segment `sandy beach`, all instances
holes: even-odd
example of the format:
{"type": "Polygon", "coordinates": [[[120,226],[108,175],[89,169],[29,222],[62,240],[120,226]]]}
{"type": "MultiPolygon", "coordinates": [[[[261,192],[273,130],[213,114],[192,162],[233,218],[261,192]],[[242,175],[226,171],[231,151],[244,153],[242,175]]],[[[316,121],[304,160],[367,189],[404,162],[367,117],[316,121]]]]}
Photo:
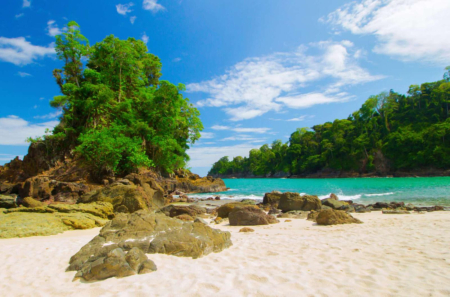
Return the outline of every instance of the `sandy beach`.
{"type": "Polygon", "coordinates": [[[70,257],[98,233],[99,228],[83,231],[70,231],[54,236],[0,240],[0,290],[2,296],[209,296],[434,296],[450,296],[450,235],[447,230],[450,223],[450,212],[439,212],[405,215],[384,215],[379,212],[352,214],[365,223],[324,227],[303,219],[293,219],[290,223],[282,219],[279,224],[264,226],[254,226],[255,233],[239,233],[240,227],[229,226],[227,222],[211,226],[232,232],[233,246],[220,253],[208,255],[197,260],[159,254],[148,255],[158,266],[157,272],[118,279],[114,278],[94,283],[72,282],[75,272],[65,272],[70,257]]]}

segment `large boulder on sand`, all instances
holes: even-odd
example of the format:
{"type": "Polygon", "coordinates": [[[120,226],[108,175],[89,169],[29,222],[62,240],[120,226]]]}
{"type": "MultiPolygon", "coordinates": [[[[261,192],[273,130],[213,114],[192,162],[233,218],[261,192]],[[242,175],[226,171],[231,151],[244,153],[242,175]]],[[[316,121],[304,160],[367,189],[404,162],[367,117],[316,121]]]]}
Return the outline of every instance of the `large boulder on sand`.
{"type": "Polygon", "coordinates": [[[359,223],[357,224],[363,223],[358,219],[353,217],[349,214],[344,211],[331,209],[326,209],[328,210],[323,210],[319,212],[317,216],[316,221],[318,225],[329,225],[344,224],[359,223]]]}
{"type": "Polygon", "coordinates": [[[277,207],[279,203],[282,193],[277,191],[273,191],[269,193],[265,193],[264,197],[263,198],[263,204],[269,204],[275,207],[277,207]]]}
{"type": "Polygon", "coordinates": [[[334,198],[329,198],[321,200],[322,205],[328,206],[329,207],[333,209],[340,210],[344,210],[349,209],[349,203],[342,201],[340,201],[334,198]]]}
{"type": "Polygon", "coordinates": [[[221,206],[217,209],[217,216],[223,218],[228,218],[230,212],[236,208],[240,208],[248,206],[252,207],[256,209],[260,209],[259,208],[258,206],[242,202],[231,202],[233,203],[228,203],[221,206]]]}
{"type": "Polygon", "coordinates": [[[317,210],[321,209],[322,205],[320,199],[316,196],[310,195],[306,195],[300,196],[300,194],[291,192],[287,192],[282,194],[277,208],[281,209],[284,213],[293,210],[301,210],[306,211],[317,210]]]}
{"type": "Polygon", "coordinates": [[[266,225],[271,224],[278,223],[277,219],[271,215],[266,214],[263,210],[251,206],[242,207],[234,208],[229,214],[229,219],[230,225],[235,226],[261,225],[266,225]]]}
{"type": "Polygon", "coordinates": [[[161,212],[168,216],[173,217],[174,217],[185,214],[195,218],[199,215],[207,213],[206,212],[206,208],[195,205],[169,205],[160,209],[159,212],[161,212]]]}
{"type": "Polygon", "coordinates": [[[82,270],[85,265],[107,256],[109,252],[120,247],[123,251],[129,251],[133,248],[138,248],[145,253],[161,253],[170,255],[197,258],[212,252],[219,252],[232,245],[230,233],[213,229],[200,222],[186,222],[168,217],[163,214],[146,211],[141,210],[131,214],[120,213],[113,220],[109,222],[101,229],[99,234],[88,243],[82,247],[80,251],[71,257],[68,271],[82,270]]]}
{"type": "Polygon", "coordinates": [[[145,184],[144,186],[136,185],[125,185],[122,183],[116,183],[112,185],[98,190],[87,193],[78,199],[78,203],[88,203],[100,201],[112,203],[115,212],[120,212],[131,213],[139,210],[156,209],[163,207],[165,202],[162,190],[151,188],[149,184],[145,184]]]}
{"type": "Polygon", "coordinates": [[[73,280],[82,279],[86,281],[92,281],[103,280],[111,277],[115,277],[119,278],[139,274],[147,273],[158,270],[155,263],[147,258],[147,256],[137,247],[131,249],[127,254],[121,248],[117,248],[107,253],[105,257],[98,258],[94,261],[87,261],[77,273],[73,280]]]}

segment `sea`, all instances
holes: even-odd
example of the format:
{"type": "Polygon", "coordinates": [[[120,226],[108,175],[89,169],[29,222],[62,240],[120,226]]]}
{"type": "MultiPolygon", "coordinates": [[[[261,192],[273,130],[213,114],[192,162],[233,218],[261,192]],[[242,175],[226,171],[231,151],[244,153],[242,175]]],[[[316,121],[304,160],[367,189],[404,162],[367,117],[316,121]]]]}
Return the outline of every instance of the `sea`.
{"type": "Polygon", "coordinates": [[[194,194],[188,195],[192,197],[205,198],[218,195],[223,199],[237,200],[248,199],[262,200],[264,193],[273,191],[288,192],[297,192],[303,194],[317,195],[321,199],[329,197],[330,193],[336,194],[340,200],[351,200],[355,203],[366,204],[371,204],[377,202],[389,202],[393,201],[411,203],[417,206],[431,206],[435,205],[450,206],[450,177],[413,177],[409,178],[344,178],[322,179],[291,179],[287,178],[273,179],[269,178],[259,179],[223,179],[229,190],[223,192],[194,194]]]}

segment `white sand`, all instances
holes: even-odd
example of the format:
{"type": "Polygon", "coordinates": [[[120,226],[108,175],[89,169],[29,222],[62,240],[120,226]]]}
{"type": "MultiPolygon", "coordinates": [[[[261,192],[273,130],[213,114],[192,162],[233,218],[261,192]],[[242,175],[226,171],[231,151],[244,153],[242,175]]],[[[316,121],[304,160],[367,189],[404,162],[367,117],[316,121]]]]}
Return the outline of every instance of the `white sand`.
{"type": "Polygon", "coordinates": [[[0,240],[0,296],[7,296],[450,296],[450,212],[437,212],[424,214],[398,215],[383,215],[379,212],[364,214],[354,214],[365,224],[322,227],[305,220],[294,220],[268,226],[254,226],[255,233],[238,233],[239,227],[220,225],[221,229],[231,231],[233,246],[220,253],[212,254],[197,260],[164,255],[148,255],[158,266],[157,272],[118,279],[114,278],[94,283],[71,282],[75,272],[64,272],[70,257],[98,233],[98,229],[83,231],[71,231],[55,236],[0,240]]]}

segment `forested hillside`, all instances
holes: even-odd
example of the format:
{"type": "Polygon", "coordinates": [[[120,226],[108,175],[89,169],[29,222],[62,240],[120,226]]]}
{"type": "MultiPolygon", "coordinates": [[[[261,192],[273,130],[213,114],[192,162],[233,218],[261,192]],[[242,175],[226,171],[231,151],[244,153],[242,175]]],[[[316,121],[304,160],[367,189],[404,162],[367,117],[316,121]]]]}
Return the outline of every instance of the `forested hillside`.
{"type": "Polygon", "coordinates": [[[450,121],[449,114],[450,92],[450,67],[447,67],[443,80],[419,85],[411,85],[406,95],[400,94],[393,91],[381,93],[370,97],[359,110],[351,114],[347,119],[337,120],[308,128],[300,128],[291,135],[287,143],[277,140],[270,145],[265,144],[258,149],[251,150],[248,157],[235,157],[232,161],[225,156],[215,163],[208,175],[272,176],[299,175],[314,173],[322,170],[351,171],[362,173],[378,172],[384,174],[401,170],[412,170],[424,168],[450,169],[450,121]]]}
{"type": "Polygon", "coordinates": [[[171,172],[184,166],[189,158],[186,152],[190,144],[197,140],[203,127],[199,117],[199,112],[180,92],[184,90],[184,85],[174,85],[167,81],[159,80],[162,66],[158,57],[148,52],[147,46],[143,41],[132,38],[122,40],[111,35],[91,47],[87,38],[83,36],[77,23],[69,21],[67,32],[56,36],[56,51],[59,59],[64,63],[62,69],[55,69],[53,73],[62,95],[55,96],[50,105],[62,111],[61,123],[45,136],[28,140],[45,144],[49,155],[55,156],[59,155],[77,157],[90,169],[93,176],[125,174],[135,171],[138,167],[150,167],[160,172],[171,172]]]}

